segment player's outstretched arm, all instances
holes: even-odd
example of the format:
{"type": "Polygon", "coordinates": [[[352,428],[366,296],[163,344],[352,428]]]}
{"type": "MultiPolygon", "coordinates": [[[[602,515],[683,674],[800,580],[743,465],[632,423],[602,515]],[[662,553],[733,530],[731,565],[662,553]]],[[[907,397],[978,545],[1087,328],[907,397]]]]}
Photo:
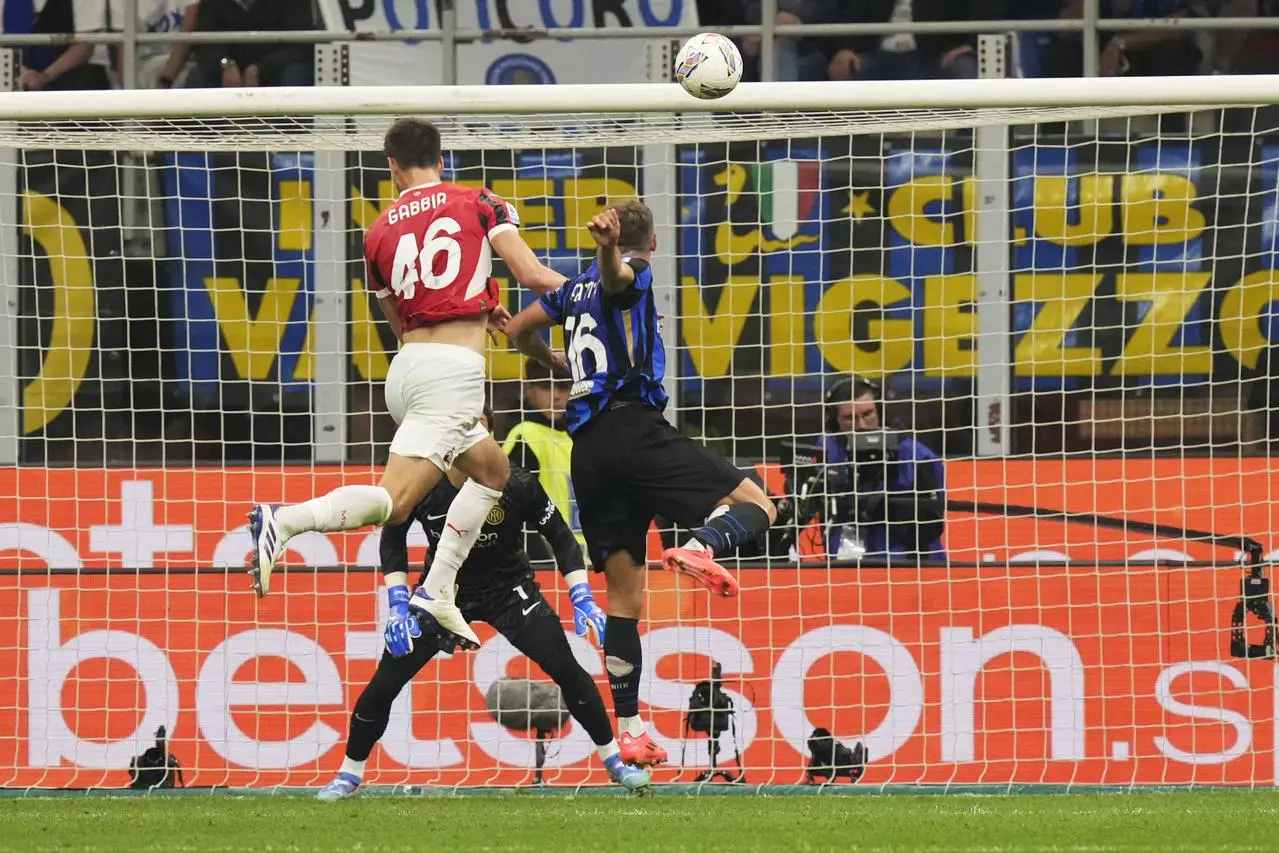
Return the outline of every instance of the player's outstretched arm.
{"type": "Polygon", "coordinates": [[[610,294],[620,294],[635,282],[635,272],[628,264],[624,263],[618,243],[620,238],[620,221],[616,210],[611,208],[594,217],[587,224],[588,230],[597,244],[597,261],[602,290],[610,294]]]}
{"type": "Polygon", "coordinates": [[[563,356],[553,351],[542,337],[541,332],[555,324],[555,320],[549,315],[545,306],[539,300],[521,311],[507,323],[505,331],[512,343],[518,351],[548,367],[559,376],[568,376],[567,364],[563,356]]]}
{"type": "Polygon", "coordinates": [[[594,599],[581,547],[565,519],[548,495],[538,479],[522,471],[518,476],[513,476],[507,492],[516,491],[523,517],[551,545],[558,569],[566,580],[573,609],[575,630],[578,636],[593,635],[598,645],[603,648],[607,619],[606,614],[594,599]]]}
{"type": "Polygon", "coordinates": [[[540,295],[557,290],[567,278],[544,265],[535,255],[518,231],[511,229],[493,235],[490,240],[492,247],[506,264],[511,273],[520,284],[540,295]]]}

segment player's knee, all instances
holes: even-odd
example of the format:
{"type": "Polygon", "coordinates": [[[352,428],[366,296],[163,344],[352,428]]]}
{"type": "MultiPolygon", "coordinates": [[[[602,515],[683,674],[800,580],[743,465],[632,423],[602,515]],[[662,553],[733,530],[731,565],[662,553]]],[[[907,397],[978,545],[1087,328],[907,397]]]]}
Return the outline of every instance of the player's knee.
{"type": "Polygon", "coordinates": [[[731,504],[744,503],[752,503],[764,510],[770,524],[775,523],[777,518],[777,509],[775,504],[768,496],[763,489],[755,480],[748,477],[742,480],[735,490],[728,496],[727,503],[731,504]]]}
{"type": "Polygon", "coordinates": [[[608,616],[639,620],[642,615],[644,593],[645,566],[634,558],[627,549],[611,553],[604,562],[604,570],[608,599],[608,616]]]}
{"type": "Polygon", "coordinates": [[[353,708],[353,712],[365,721],[372,722],[385,718],[389,718],[391,707],[399,692],[399,688],[392,690],[385,689],[389,686],[374,683],[369,684],[357,700],[353,708]]]}
{"type": "Polygon", "coordinates": [[[505,489],[510,473],[510,466],[508,458],[494,440],[486,439],[466,452],[456,463],[469,478],[490,489],[500,492],[505,489]]]}
{"type": "Polygon", "coordinates": [[[386,525],[391,526],[403,524],[409,519],[414,506],[405,501],[396,500],[393,504],[391,512],[387,519],[386,525]]]}
{"type": "Polygon", "coordinates": [[[598,695],[598,691],[592,678],[570,655],[569,660],[563,665],[555,667],[555,671],[547,673],[560,688],[563,695],[571,706],[587,701],[594,695],[598,695]]]}
{"type": "Polygon", "coordinates": [[[762,507],[765,511],[770,525],[774,524],[777,520],[778,516],[778,511],[775,502],[765,495],[763,499],[762,507]]]}

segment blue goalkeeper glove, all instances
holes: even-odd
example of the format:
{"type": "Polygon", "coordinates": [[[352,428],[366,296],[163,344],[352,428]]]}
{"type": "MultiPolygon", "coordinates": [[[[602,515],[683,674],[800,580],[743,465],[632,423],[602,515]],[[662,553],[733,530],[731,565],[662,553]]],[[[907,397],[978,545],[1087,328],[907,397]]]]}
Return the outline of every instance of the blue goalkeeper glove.
{"type": "Polygon", "coordinates": [[[580,583],[570,587],[569,596],[574,610],[574,626],[577,636],[587,636],[588,632],[594,635],[597,646],[603,648],[607,618],[604,612],[595,601],[588,583],[580,583]]]}
{"type": "Polygon", "coordinates": [[[421,629],[416,616],[409,612],[410,591],[408,585],[396,585],[388,588],[389,615],[384,631],[384,636],[387,648],[393,657],[399,658],[409,654],[414,648],[413,639],[421,637],[421,629]]]}

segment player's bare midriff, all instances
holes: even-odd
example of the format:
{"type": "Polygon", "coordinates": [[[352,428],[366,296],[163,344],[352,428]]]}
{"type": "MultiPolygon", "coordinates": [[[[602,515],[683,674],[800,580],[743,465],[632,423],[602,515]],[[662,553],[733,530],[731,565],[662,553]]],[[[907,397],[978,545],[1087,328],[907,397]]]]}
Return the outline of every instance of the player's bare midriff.
{"type": "Polygon", "coordinates": [[[403,333],[403,343],[430,343],[454,345],[464,347],[483,355],[486,351],[487,325],[488,319],[486,314],[479,314],[472,317],[459,318],[432,325],[419,327],[403,333]]]}

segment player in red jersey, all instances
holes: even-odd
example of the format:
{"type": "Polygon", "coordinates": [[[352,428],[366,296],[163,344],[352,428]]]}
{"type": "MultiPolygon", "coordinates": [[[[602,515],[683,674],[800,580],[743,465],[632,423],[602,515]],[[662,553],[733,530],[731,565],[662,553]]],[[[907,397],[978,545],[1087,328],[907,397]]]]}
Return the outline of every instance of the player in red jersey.
{"type": "Polygon", "coordinates": [[[510,470],[505,454],[480,422],[484,404],[486,332],[503,326],[509,315],[499,302],[497,281],[491,275],[492,252],[497,252],[519,283],[541,294],[558,288],[565,277],[542,265],[519,234],[516,209],[486,189],[477,190],[441,181],[443,161],[439,130],[424,120],[402,117],[385,133],[384,150],[399,198],[370,226],[365,239],[366,268],[381,310],[403,345],[391,363],[385,385],[387,407],[398,425],[380,485],[348,485],[298,505],[257,504],[249,514],[256,552],[251,574],[259,597],[268,594],[272,572],[290,537],[306,531],[336,531],[402,523],[452,466],[469,477],[450,506],[431,570],[423,585],[411,594],[406,573],[387,575],[390,613],[385,635],[391,651],[407,654],[424,626],[465,647],[478,647],[478,640],[454,603],[456,575],[503,490],[510,470]],[[418,625],[418,611],[435,626],[418,625]]]}

